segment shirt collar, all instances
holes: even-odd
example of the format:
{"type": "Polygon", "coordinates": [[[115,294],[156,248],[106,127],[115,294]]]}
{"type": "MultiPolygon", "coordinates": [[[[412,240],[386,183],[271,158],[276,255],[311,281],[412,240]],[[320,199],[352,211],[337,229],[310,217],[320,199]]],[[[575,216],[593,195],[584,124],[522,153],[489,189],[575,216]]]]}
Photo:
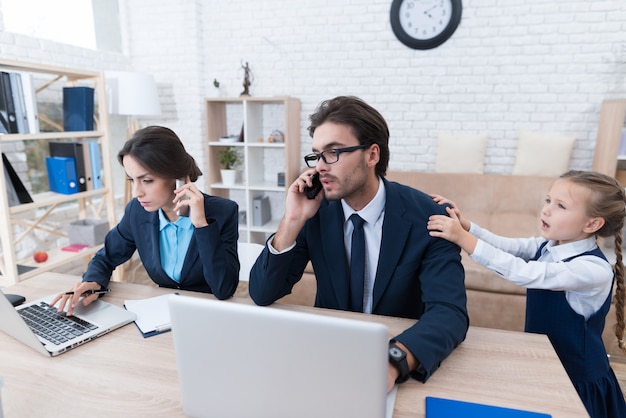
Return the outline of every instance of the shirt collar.
{"type": "Polygon", "coordinates": [[[386,192],[384,184],[379,177],[379,185],[377,193],[374,197],[364,208],[359,211],[356,211],[352,208],[342,199],[341,199],[345,220],[346,222],[352,214],[356,213],[368,223],[372,225],[375,224],[384,210],[386,198],[386,192]]]}
{"type": "Polygon", "coordinates": [[[191,220],[187,217],[179,216],[177,220],[173,222],[169,221],[165,215],[162,209],[158,209],[159,223],[159,231],[161,231],[170,224],[174,224],[175,226],[180,227],[186,229],[191,229],[192,225],[191,220]]]}
{"type": "Polygon", "coordinates": [[[563,260],[583,253],[595,249],[597,245],[595,236],[591,236],[585,239],[565,244],[555,245],[553,240],[549,241],[545,247],[543,252],[550,252],[554,260],[563,260]]]}

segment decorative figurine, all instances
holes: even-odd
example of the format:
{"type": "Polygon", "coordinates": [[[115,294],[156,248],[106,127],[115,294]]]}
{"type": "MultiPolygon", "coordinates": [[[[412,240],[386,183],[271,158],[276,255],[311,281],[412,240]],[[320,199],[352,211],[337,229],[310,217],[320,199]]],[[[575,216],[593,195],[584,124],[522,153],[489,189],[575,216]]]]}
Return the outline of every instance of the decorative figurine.
{"type": "Polygon", "coordinates": [[[274,129],[268,138],[268,142],[271,143],[283,143],[284,141],[284,133],[279,130],[275,130],[274,129]]]}
{"type": "Polygon", "coordinates": [[[244,76],[243,85],[244,89],[240,94],[240,96],[247,95],[249,95],[249,88],[252,83],[253,76],[252,76],[250,67],[249,66],[247,61],[244,65],[240,66],[244,69],[244,76]]]}

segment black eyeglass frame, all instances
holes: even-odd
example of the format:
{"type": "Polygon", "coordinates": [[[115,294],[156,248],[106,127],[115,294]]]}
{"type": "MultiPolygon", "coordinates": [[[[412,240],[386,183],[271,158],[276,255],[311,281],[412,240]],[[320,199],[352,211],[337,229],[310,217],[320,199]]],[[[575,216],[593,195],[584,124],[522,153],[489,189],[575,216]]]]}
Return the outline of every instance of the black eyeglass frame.
{"type": "Polygon", "coordinates": [[[333,148],[325,150],[319,153],[314,153],[308,154],[304,156],[304,160],[306,164],[309,168],[315,168],[319,160],[321,159],[327,164],[333,164],[339,161],[339,155],[342,153],[347,153],[356,151],[356,150],[369,148],[373,144],[363,144],[355,146],[340,148],[333,148]],[[323,154],[330,151],[335,152],[338,160],[329,163],[323,154]]]}

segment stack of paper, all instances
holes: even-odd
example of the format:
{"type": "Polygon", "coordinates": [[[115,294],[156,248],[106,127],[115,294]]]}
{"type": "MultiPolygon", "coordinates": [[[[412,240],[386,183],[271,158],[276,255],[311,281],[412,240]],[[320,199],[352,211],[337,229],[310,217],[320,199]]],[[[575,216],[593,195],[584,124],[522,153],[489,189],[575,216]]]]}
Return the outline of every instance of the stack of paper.
{"type": "Polygon", "coordinates": [[[124,305],[127,310],[132,312],[137,315],[135,323],[144,337],[144,338],[166,332],[171,330],[171,325],[169,307],[168,301],[172,294],[167,294],[151,298],[138,300],[125,300],[124,305]]]}

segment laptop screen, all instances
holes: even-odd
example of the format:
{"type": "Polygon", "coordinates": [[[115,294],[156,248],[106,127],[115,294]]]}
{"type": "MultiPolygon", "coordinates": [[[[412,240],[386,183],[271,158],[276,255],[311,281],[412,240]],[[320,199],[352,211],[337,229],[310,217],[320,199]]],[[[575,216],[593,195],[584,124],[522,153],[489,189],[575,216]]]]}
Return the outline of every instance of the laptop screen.
{"type": "Polygon", "coordinates": [[[388,361],[388,329],[381,324],[230,302],[180,296],[170,298],[170,315],[180,381],[184,414],[196,416],[240,417],[244,416],[301,417],[346,417],[379,418],[385,416],[386,384],[388,361]]]}

